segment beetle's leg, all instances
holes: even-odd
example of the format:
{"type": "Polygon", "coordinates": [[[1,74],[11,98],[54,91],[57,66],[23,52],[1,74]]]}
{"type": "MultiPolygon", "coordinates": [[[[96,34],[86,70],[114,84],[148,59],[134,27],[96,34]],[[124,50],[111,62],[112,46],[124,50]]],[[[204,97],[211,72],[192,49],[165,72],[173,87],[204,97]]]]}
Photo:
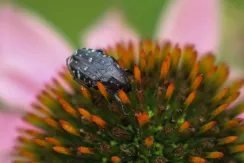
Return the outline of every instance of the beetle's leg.
{"type": "Polygon", "coordinates": [[[123,113],[126,115],[129,115],[129,113],[126,113],[124,107],[123,103],[122,102],[117,93],[115,93],[114,96],[119,103],[121,104],[123,113]]]}

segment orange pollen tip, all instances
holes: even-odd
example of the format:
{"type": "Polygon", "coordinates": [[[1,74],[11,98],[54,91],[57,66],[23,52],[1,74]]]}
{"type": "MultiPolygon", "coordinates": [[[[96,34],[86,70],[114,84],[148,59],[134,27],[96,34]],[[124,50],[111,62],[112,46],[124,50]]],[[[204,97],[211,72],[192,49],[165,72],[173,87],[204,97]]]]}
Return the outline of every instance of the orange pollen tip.
{"type": "Polygon", "coordinates": [[[84,119],[86,119],[90,121],[91,121],[91,117],[92,115],[86,110],[82,108],[78,108],[79,113],[84,117],[86,118],[84,119]]]}
{"type": "Polygon", "coordinates": [[[137,84],[141,84],[141,73],[139,67],[136,65],[134,65],[134,74],[136,81],[137,84]]]}
{"type": "Polygon", "coordinates": [[[186,129],[189,128],[190,124],[190,122],[189,121],[185,121],[180,127],[178,131],[181,133],[182,132],[186,129]]]}
{"type": "Polygon", "coordinates": [[[91,101],[92,99],[92,97],[89,91],[86,87],[82,86],[80,86],[81,93],[82,93],[84,97],[91,101]]]}
{"type": "Polygon", "coordinates": [[[91,117],[92,122],[96,123],[98,125],[103,128],[104,128],[108,125],[107,124],[104,120],[97,116],[93,115],[91,117]]]}
{"type": "Polygon", "coordinates": [[[145,144],[147,148],[150,148],[152,145],[154,141],[154,138],[151,136],[147,137],[145,140],[145,144]]]}
{"type": "Polygon", "coordinates": [[[222,139],[221,138],[218,142],[218,144],[222,145],[223,144],[227,144],[235,142],[238,138],[237,136],[230,136],[226,137],[222,139]]]}
{"type": "Polygon", "coordinates": [[[64,99],[60,97],[58,97],[57,100],[61,105],[69,105],[69,103],[64,99]]]}
{"type": "Polygon", "coordinates": [[[142,112],[144,113],[136,113],[136,115],[135,115],[137,119],[139,124],[141,127],[147,123],[149,122],[149,114],[146,112],[142,112]]]}
{"type": "Polygon", "coordinates": [[[163,80],[165,79],[169,70],[170,66],[170,56],[169,54],[163,62],[161,68],[160,79],[163,80]]]}
{"type": "Polygon", "coordinates": [[[208,123],[201,127],[200,132],[201,133],[205,132],[214,127],[214,125],[215,127],[217,123],[214,121],[212,121],[208,123]]]}
{"type": "Polygon", "coordinates": [[[62,120],[60,120],[60,123],[63,129],[72,134],[75,135],[79,136],[79,133],[76,128],[74,128],[71,124],[66,121],[62,120]]]}
{"type": "Polygon", "coordinates": [[[61,142],[55,138],[50,137],[46,137],[45,139],[48,143],[58,146],[62,145],[61,144],[61,142]]]}
{"type": "Polygon", "coordinates": [[[229,91],[229,88],[225,88],[222,90],[214,96],[212,100],[213,102],[217,102],[221,100],[229,91]]]}
{"type": "Polygon", "coordinates": [[[27,138],[22,136],[18,136],[18,141],[19,141],[23,143],[29,143],[30,141],[31,140],[27,138]]]}
{"type": "Polygon", "coordinates": [[[196,163],[206,163],[206,160],[200,157],[198,157],[190,156],[189,158],[189,162],[196,163]]]}
{"type": "Polygon", "coordinates": [[[189,106],[192,102],[196,96],[196,92],[195,91],[191,93],[187,98],[185,102],[185,108],[188,108],[189,106]]]}
{"type": "Polygon", "coordinates": [[[197,62],[194,66],[189,76],[189,78],[192,82],[193,81],[199,70],[200,64],[200,62],[197,62]]]}
{"type": "Polygon", "coordinates": [[[85,147],[79,147],[78,150],[80,153],[85,154],[95,154],[92,150],[92,149],[85,147]]]}
{"type": "Polygon", "coordinates": [[[26,130],[25,130],[27,134],[32,135],[30,136],[38,137],[38,136],[42,135],[42,134],[34,130],[28,129],[26,130]]]}
{"type": "Polygon", "coordinates": [[[197,76],[193,83],[192,82],[192,86],[191,86],[193,90],[197,89],[199,86],[202,80],[203,76],[202,74],[198,76],[197,76]]]}
{"type": "Polygon", "coordinates": [[[67,155],[71,155],[71,153],[69,149],[65,147],[61,146],[54,146],[53,149],[54,151],[59,153],[67,155]]]}
{"type": "Polygon", "coordinates": [[[214,159],[221,158],[225,155],[221,152],[210,152],[206,154],[206,158],[211,158],[214,159]]]}
{"type": "Polygon", "coordinates": [[[244,79],[240,79],[240,80],[235,81],[232,85],[230,89],[231,89],[231,92],[236,92],[242,87],[244,83],[244,79]]]}
{"type": "Polygon", "coordinates": [[[214,118],[215,117],[225,110],[228,106],[228,104],[224,104],[218,107],[218,108],[211,112],[211,118],[214,118]]]}
{"type": "Polygon", "coordinates": [[[20,154],[20,155],[31,159],[35,159],[36,157],[36,155],[32,152],[25,151],[21,151],[20,154]]]}
{"type": "Polygon", "coordinates": [[[97,86],[102,95],[106,98],[107,101],[109,97],[109,94],[105,87],[102,83],[98,81],[97,84],[97,86]]]}
{"type": "Polygon", "coordinates": [[[39,139],[33,139],[32,141],[36,144],[42,146],[42,147],[46,147],[48,145],[46,141],[39,139]]]}
{"type": "Polygon", "coordinates": [[[229,121],[225,124],[225,128],[231,128],[235,127],[240,124],[243,120],[242,118],[236,118],[234,119],[229,121]]]}
{"type": "Polygon", "coordinates": [[[130,101],[126,94],[123,90],[118,90],[118,94],[121,100],[124,104],[130,104],[130,101]]]}
{"type": "Polygon", "coordinates": [[[244,152],[244,144],[240,144],[242,145],[237,145],[231,148],[231,152],[233,153],[244,152]]]}
{"type": "Polygon", "coordinates": [[[62,106],[65,111],[75,117],[77,117],[78,116],[76,110],[74,108],[67,104],[63,104],[62,106]]]}
{"type": "Polygon", "coordinates": [[[171,100],[170,99],[173,93],[175,87],[174,83],[170,83],[170,84],[167,89],[166,92],[166,96],[167,100],[171,100]]]}
{"type": "Polygon", "coordinates": [[[59,125],[54,119],[47,117],[43,119],[48,125],[54,127],[54,128],[58,128],[59,126],[59,125]]]}
{"type": "Polygon", "coordinates": [[[239,97],[240,93],[241,92],[234,92],[233,94],[226,99],[226,103],[231,103],[237,99],[239,97]]]}
{"type": "Polygon", "coordinates": [[[112,156],[111,159],[112,162],[114,163],[118,163],[122,160],[117,156],[112,156]]]}

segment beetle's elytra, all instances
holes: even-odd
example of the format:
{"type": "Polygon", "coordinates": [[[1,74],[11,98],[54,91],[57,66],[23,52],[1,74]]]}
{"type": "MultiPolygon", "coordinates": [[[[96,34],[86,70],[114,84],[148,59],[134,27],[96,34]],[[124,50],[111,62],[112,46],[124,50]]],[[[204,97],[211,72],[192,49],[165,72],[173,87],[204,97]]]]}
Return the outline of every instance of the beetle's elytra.
{"type": "Polygon", "coordinates": [[[74,54],[67,58],[66,63],[69,70],[74,79],[79,83],[86,86],[87,87],[92,87],[96,89],[97,89],[97,81],[101,82],[110,92],[115,93],[120,89],[124,90],[126,92],[130,92],[131,88],[131,86],[129,80],[127,76],[126,70],[122,69],[119,65],[116,59],[106,54],[101,50],[100,49],[96,50],[87,48],[81,48],[83,49],[78,49],[74,54]]]}

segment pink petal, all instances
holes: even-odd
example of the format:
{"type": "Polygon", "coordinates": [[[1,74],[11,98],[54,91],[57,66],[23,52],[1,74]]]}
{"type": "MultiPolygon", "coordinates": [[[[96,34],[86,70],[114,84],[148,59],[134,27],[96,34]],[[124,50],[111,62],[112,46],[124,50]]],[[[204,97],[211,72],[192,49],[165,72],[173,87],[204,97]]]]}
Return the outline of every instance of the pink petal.
{"type": "Polygon", "coordinates": [[[13,149],[13,146],[16,145],[16,139],[18,135],[17,131],[17,127],[21,127],[20,126],[24,127],[28,126],[21,119],[21,118],[19,114],[7,113],[0,113],[0,131],[1,135],[0,144],[0,162],[5,162],[6,160],[10,161],[10,153],[13,149]],[[5,161],[3,161],[4,159],[5,161]]]}
{"type": "Polygon", "coordinates": [[[100,18],[98,22],[97,22],[91,27],[89,27],[89,29],[83,37],[82,35],[82,39],[85,46],[93,48],[104,48],[108,46],[109,45],[113,45],[121,41],[125,42],[130,41],[137,42],[139,39],[137,34],[136,33],[127,23],[121,12],[117,10],[110,10],[106,13],[100,18]]]}
{"type": "Polygon", "coordinates": [[[27,107],[31,101],[35,98],[35,94],[42,88],[44,83],[50,81],[51,76],[54,76],[58,70],[60,70],[61,66],[65,64],[65,60],[73,51],[70,45],[52,29],[50,25],[31,13],[30,13],[12,5],[7,4],[5,5],[1,5],[0,10],[0,73],[1,77],[0,84],[0,98],[3,98],[7,102],[19,107],[27,107]]]}
{"type": "Polygon", "coordinates": [[[163,12],[165,15],[160,22],[158,28],[157,37],[164,40],[169,40],[178,43],[182,46],[188,43],[195,44],[196,48],[200,53],[204,53],[210,51],[216,52],[219,44],[219,12],[220,4],[219,0],[177,0],[169,7],[169,11],[163,12]]]}

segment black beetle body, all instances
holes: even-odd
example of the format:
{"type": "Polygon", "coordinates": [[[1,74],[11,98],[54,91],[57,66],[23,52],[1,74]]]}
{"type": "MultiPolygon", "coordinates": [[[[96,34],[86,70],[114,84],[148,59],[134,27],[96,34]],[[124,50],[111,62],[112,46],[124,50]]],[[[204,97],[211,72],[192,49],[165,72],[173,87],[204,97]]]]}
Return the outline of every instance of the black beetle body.
{"type": "Polygon", "coordinates": [[[73,55],[67,58],[66,63],[69,70],[75,80],[79,83],[84,85],[88,87],[91,87],[97,89],[97,81],[101,82],[106,88],[106,89],[112,93],[116,93],[118,91],[117,90],[121,89],[128,93],[129,92],[131,91],[131,86],[125,70],[120,67],[116,59],[112,57],[107,55],[101,50],[100,49],[96,50],[91,49],[87,48],[81,48],[83,49],[78,49],[73,55]]]}

